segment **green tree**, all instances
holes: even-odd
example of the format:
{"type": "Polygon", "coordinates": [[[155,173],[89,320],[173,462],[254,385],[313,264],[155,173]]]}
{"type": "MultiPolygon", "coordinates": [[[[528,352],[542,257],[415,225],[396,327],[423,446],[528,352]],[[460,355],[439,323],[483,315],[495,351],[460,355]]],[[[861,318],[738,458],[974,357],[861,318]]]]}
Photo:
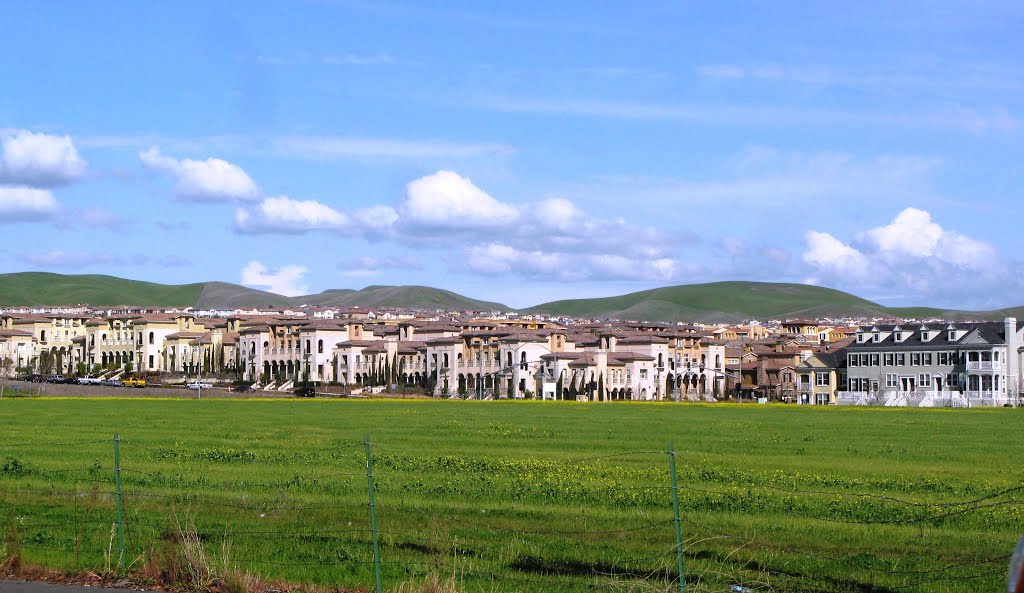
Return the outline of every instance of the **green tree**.
{"type": "Polygon", "coordinates": [[[555,399],[559,400],[563,399],[563,379],[560,373],[556,382],[556,388],[555,399]]]}
{"type": "Polygon", "coordinates": [[[391,363],[385,354],[384,360],[383,383],[386,385],[390,386],[391,382],[391,363]]]}
{"type": "Polygon", "coordinates": [[[129,375],[133,372],[134,368],[134,367],[133,363],[129,361],[129,362],[125,363],[124,368],[124,372],[126,376],[129,375]]]}
{"type": "Polygon", "coordinates": [[[78,362],[76,366],[76,376],[85,376],[88,372],[88,365],[84,362],[78,362]]]}
{"type": "Polygon", "coordinates": [[[14,361],[9,357],[0,358],[0,397],[2,399],[6,381],[11,375],[14,365],[14,361]]]}
{"type": "Polygon", "coordinates": [[[39,357],[39,363],[40,373],[46,375],[52,373],[54,365],[54,359],[52,354],[48,351],[43,350],[39,357]]]}
{"type": "Polygon", "coordinates": [[[579,393],[577,389],[576,384],[577,383],[575,373],[571,378],[570,383],[569,390],[568,394],[571,400],[576,400],[579,393]]]}
{"type": "Polygon", "coordinates": [[[396,384],[398,383],[399,368],[398,370],[398,357],[397,352],[393,355],[391,365],[391,375],[389,383],[396,384]]]}
{"type": "Polygon", "coordinates": [[[598,378],[597,397],[598,401],[604,401],[605,394],[603,373],[604,372],[600,373],[598,378]]]}

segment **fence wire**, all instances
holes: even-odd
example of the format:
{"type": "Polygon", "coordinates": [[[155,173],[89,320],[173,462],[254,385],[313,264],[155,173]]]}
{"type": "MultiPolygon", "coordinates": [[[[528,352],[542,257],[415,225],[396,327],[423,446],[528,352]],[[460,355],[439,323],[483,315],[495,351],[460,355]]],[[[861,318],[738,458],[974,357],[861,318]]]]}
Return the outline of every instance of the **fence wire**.
{"type": "Polygon", "coordinates": [[[200,547],[214,562],[289,578],[370,588],[380,573],[391,588],[417,578],[447,579],[468,590],[646,590],[636,583],[675,590],[799,591],[872,592],[952,590],[1002,574],[1008,554],[953,561],[921,558],[918,566],[896,566],[908,558],[884,556],[850,569],[843,562],[850,556],[838,545],[832,549],[773,541],[771,516],[795,517],[820,527],[821,539],[828,538],[829,524],[864,529],[924,528],[1024,506],[1024,485],[1008,487],[965,500],[920,501],[870,492],[791,488],[768,484],[737,484],[732,491],[691,483],[655,483],[666,477],[672,449],[632,451],[530,462],[531,481],[505,481],[468,475],[465,467],[496,462],[494,458],[471,458],[447,465],[441,457],[431,469],[440,475],[441,488],[426,504],[405,502],[405,494],[431,490],[416,479],[417,464],[434,458],[410,456],[370,442],[338,442],[271,459],[230,450],[192,451],[178,443],[164,445],[130,439],[119,439],[120,453],[88,466],[54,468],[53,458],[39,464],[21,459],[37,448],[74,449],[113,442],[106,440],[16,442],[1,445],[11,459],[0,470],[0,518],[8,531],[4,544],[46,558],[62,553],[79,565],[129,572],[138,560],[190,545],[200,547]],[[745,522],[744,511],[730,505],[770,493],[782,494],[787,502],[739,531],[720,524],[745,522]],[[279,481],[253,482],[242,479],[234,464],[278,468],[279,481]],[[900,516],[862,519],[832,516],[836,502],[846,500],[854,511],[882,510],[900,516]],[[585,485],[571,483],[573,470],[601,480],[585,485]],[[373,471],[373,455],[383,451],[382,461],[373,471]],[[673,496],[679,496],[680,510],[673,512],[673,496]],[[678,541],[670,526],[680,526],[678,541]]]}

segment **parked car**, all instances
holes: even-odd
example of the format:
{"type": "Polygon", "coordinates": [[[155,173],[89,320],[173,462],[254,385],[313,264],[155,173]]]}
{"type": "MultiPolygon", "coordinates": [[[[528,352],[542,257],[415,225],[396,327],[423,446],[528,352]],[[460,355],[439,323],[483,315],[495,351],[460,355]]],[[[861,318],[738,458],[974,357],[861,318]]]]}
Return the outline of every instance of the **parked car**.
{"type": "Polygon", "coordinates": [[[44,382],[45,378],[43,375],[36,373],[30,373],[30,374],[23,376],[21,380],[30,382],[35,383],[40,383],[44,382]]]}
{"type": "Polygon", "coordinates": [[[233,387],[230,391],[237,393],[246,393],[252,391],[251,385],[247,384],[241,384],[233,387]]]}
{"type": "Polygon", "coordinates": [[[209,389],[213,387],[213,385],[209,383],[201,382],[191,382],[187,384],[187,388],[196,390],[200,389],[209,389]]]}
{"type": "Polygon", "coordinates": [[[293,394],[297,397],[315,397],[315,389],[311,386],[303,386],[295,389],[293,394]]]}
{"type": "Polygon", "coordinates": [[[110,379],[103,381],[103,386],[114,387],[122,387],[122,381],[115,379],[110,379]]]}
{"type": "Polygon", "coordinates": [[[64,383],[64,377],[59,374],[50,374],[46,379],[46,383],[64,383]]]}
{"type": "Polygon", "coordinates": [[[123,381],[122,385],[126,387],[130,387],[139,388],[146,387],[147,383],[145,379],[136,377],[132,377],[123,381]]]}
{"type": "Polygon", "coordinates": [[[77,377],[68,376],[66,378],[65,376],[63,383],[68,384],[77,384],[77,377]]]}

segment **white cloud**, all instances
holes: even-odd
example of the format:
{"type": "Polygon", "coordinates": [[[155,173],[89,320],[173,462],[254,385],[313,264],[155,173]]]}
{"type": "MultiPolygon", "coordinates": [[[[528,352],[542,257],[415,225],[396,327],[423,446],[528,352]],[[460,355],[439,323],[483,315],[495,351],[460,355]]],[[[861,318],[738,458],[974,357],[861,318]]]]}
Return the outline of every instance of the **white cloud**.
{"type": "Polygon", "coordinates": [[[176,180],[175,195],[181,200],[213,202],[220,201],[253,200],[260,198],[261,190],[243,169],[229,162],[216,158],[211,158],[201,161],[189,159],[177,159],[162,155],[158,147],[154,146],[139,154],[141,162],[148,168],[170,174],[176,180]]]}
{"type": "Polygon", "coordinates": [[[362,275],[371,275],[387,270],[422,270],[422,265],[419,259],[411,256],[365,256],[343,260],[336,266],[347,275],[357,276],[362,275]]]}
{"type": "Polygon", "coordinates": [[[334,65],[355,65],[359,66],[366,65],[392,65],[400,63],[397,59],[386,53],[361,55],[359,54],[348,53],[346,54],[334,54],[323,57],[321,61],[325,64],[334,65]]]}
{"type": "Polygon", "coordinates": [[[561,254],[538,251],[521,250],[511,246],[499,243],[488,243],[481,245],[474,245],[466,250],[463,257],[452,263],[454,268],[484,275],[498,275],[513,274],[521,276],[557,279],[566,279],[579,276],[580,272],[569,265],[566,257],[561,254]]]}
{"type": "Polygon", "coordinates": [[[944,107],[938,109],[898,112],[803,108],[786,106],[781,107],[713,104],[659,104],[630,101],[619,101],[514,97],[488,97],[462,98],[456,103],[461,107],[499,112],[660,122],[691,122],[704,125],[737,126],[753,125],[766,126],[814,125],[827,127],[848,126],[898,127],[912,129],[951,129],[974,133],[993,132],[1014,132],[1021,128],[1022,122],[1004,107],[998,106],[981,109],[962,107],[944,107]]]}
{"type": "Polygon", "coordinates": [[[726,254],[732,257],[743,256],[748,254],[750,250],[749,244],[741,238],[732,236],[725,236],[718,240],[718,247],[726,254]]]}
{"type": "Polygon", "coordinates": [[[241,207],[236,210],[235,219],[235,230],[250,233],[302,233],[319,230],[346,231],[352,232],[351,219],[348,215],[319,202],[310,200],[302,201],[289,198],[284,196],[266,198],[252,207],[241,207]]]}
{"type": "Polygon", "coordinates": [[[895,216],[890,223],[855,234],[854,245],[847,244],[828,233],[813,231],[806,233],[803,260],[811,269],[809,276],[860,292],[868,288],[903,294],[913,294],[922,299],[962,305],[965,299],[977,300],[980,294],[996,289],[1007,290],[1008,286],[1019,283],[991,245],[944,228],[933,220],[929,212],[914,208],[906,208],[895,216]]]}
{"type": "Polygon", "coordinates": [[[83,252],[68,252],[58,249],[54,249],[45,252],[23,255],[21,259],[33,265],[44,268],[79,268],[102,264],[110,264],[115,262],[116,258],[109,254],[95,254],[83,252]]]}
{"type": "Polygon", "coordinates": [[[64,185],[78,178],[86,171],[87,165],[78,153],[70,136],[56,136],[22,130],[0,131],[0,183],[44,188],[64,185]]]}
{"type": "Polygon", "coordinates": [[[677,261],[671,258],[644,259],[638,258],[631,258],[618,255],[597,255],[592,258],[594,271],[592,275],[604,280],[622,279],[627,280],[642,280],[662,282],[666,282],[676,279],[679,265],[677,261]]]}
{"type": "Polygon", "coordinates": [[[254,287],[285,296],[298,296],[307,294],[309,290],[307,286],[301,283],[302,279],[307,273],[308,269],[302,266],[294,265],[288,265],[275,270],[270,270],[262,263],[258,261],[251,261],[241,270],[241,281],[243,285],[254,287]]]}
{"type": "Polygon", "coordinates": [[[932,220],[930,213],[916,208],[907,208],[898,214],[890,224],[867,231],[860,237],[872,245],[877,251],[880,257],[888,262],[897,263],[907,259],[918,259],[933,258],[938,261],[963,267],[990,267],[995,259],[995,250],[988,244],[975,240],[953,231],[946,230],[932,220]]]}
{"type": "Polygon", "coordinates": [[[529,278],[565,282],[604,280],[665,282],[677,279],[682,270],[678,261],[667,257],[651,259],[609,254],[601,254],[554,252],[536,249],[521,249],[511,245],[495,242],[468,247],[460,258],[449,260],[450,267],[483,275],[512,275],[529,278]]]}
{"type": "Polygon", "coordinates": [[[733,81],[745,79],[750,81],[792,83],[817,86],[868,87],[882,87],[889,89],[896,87],[912,87],[1004,91],[1021,89],[1021,71],[975,65],[964,65],[954,68],[947,64],[927,69],[912,71],[896,69],[873,68],[871,72],[860,72],[813,66],[791,65],[776,63],[763,63],[751,65],[722,64],[699,66],[696,71],[699,75],[710,78],[733,81]]]}
{"type": "Polygon", "coordinates": [[[67,251],[60,249],[53,249],[39,253],[23,254],[20,259],[34,266],[42,268],[82,268],[100,265],[125,266],[157,266],[166,268],[179,267],[189,267],[194,265],[189,259],[174,255],[169,255],[155,258],[142,254],[136,254],[131,256],[117,255],[106,253],[94,253],[82,251],[67,251]]]}
{"type": "Polygon", "coordinates": [[[514,206],[498,201],[483,191],[466,178],[452,171],[441,170],[431,175],[416,179],[408,184],[406,194],[397,209],[405,224],[418,227],[464,229],[482,226],[498,226],[513,223],[520,214],[514,206]]]}
{"type": "Polygon", "coordinates": [[[50,190],[15,186],[0,186],[0,224],[15,222],[49,219],[59,214],[60,208],[57,202],[50,190]]]}
{"type": "Polygon", "coordinates": [[[352,213],[353,218],[361,225],[365,228],[371,231],[385,233],[391,230],[399,220],[399,215],[392,207],[379,205],[375,205],[370,207],[356,210],[352,213]]]}
{"type": "Polygon", "coordinates": [[[514,153],[515,149],[509,146],[498,144],[466,143],[441,140],[421,140],[374,138],[360,138],[305,136],[284,136],[272,140],[271,144],[277,155],[289,158],[321,159],[325,160],[363,158],[408,159],[436,159],[469,158],[488,156],[502,156],[514,153]]]}
{"type": "Polygon", "coordinates": [[[563,231],[571,230],[575,224],[583,218],[583,212],[572,202],[563,198],[555,198],[542,201],[533,206],[529,210],[534,219],[551,228],[563,231]]]}
{"type": "Polygon", "coordinates": [[[816,231],[808,231],[805,235],[806,248],[802,259],[813,267],[832,272],[845,277],[864,278],[869,270],[869,263],[867,257],[856,249],[842,242],[830,234],[816,231]]]}

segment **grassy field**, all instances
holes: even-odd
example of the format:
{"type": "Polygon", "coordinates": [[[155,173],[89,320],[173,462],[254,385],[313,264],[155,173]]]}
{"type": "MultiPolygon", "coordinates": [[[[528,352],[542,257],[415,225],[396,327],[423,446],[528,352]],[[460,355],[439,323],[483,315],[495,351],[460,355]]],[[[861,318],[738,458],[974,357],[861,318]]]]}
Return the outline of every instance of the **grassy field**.
{"type": "Polygon", "coordinates": [[[458,591],[673,591],[677,575],[668,443],[675,442],[687,591],[725,591],[737,584],[754,591],[917,592],[999,591],[1013,544],[1024,529],[1024,481],[1019,454],[1024,415],[1018,410],[908,410],[764,406],[508,402],[55,400],[16,398],[0,400],[0,520],[6,524],[5,556],[17,549],[25,560],[63,568],[101,570],[116,563],[113,433],[119,431],[128,562],[136,575],[181,577],[189,572],[180,533],[199,539],[211,565],[235,567],[273,579],[373,590],[374,577],[363,436],[371,436],[384,590],[410,590],[433,577],[454,581],[458,591]]]}

